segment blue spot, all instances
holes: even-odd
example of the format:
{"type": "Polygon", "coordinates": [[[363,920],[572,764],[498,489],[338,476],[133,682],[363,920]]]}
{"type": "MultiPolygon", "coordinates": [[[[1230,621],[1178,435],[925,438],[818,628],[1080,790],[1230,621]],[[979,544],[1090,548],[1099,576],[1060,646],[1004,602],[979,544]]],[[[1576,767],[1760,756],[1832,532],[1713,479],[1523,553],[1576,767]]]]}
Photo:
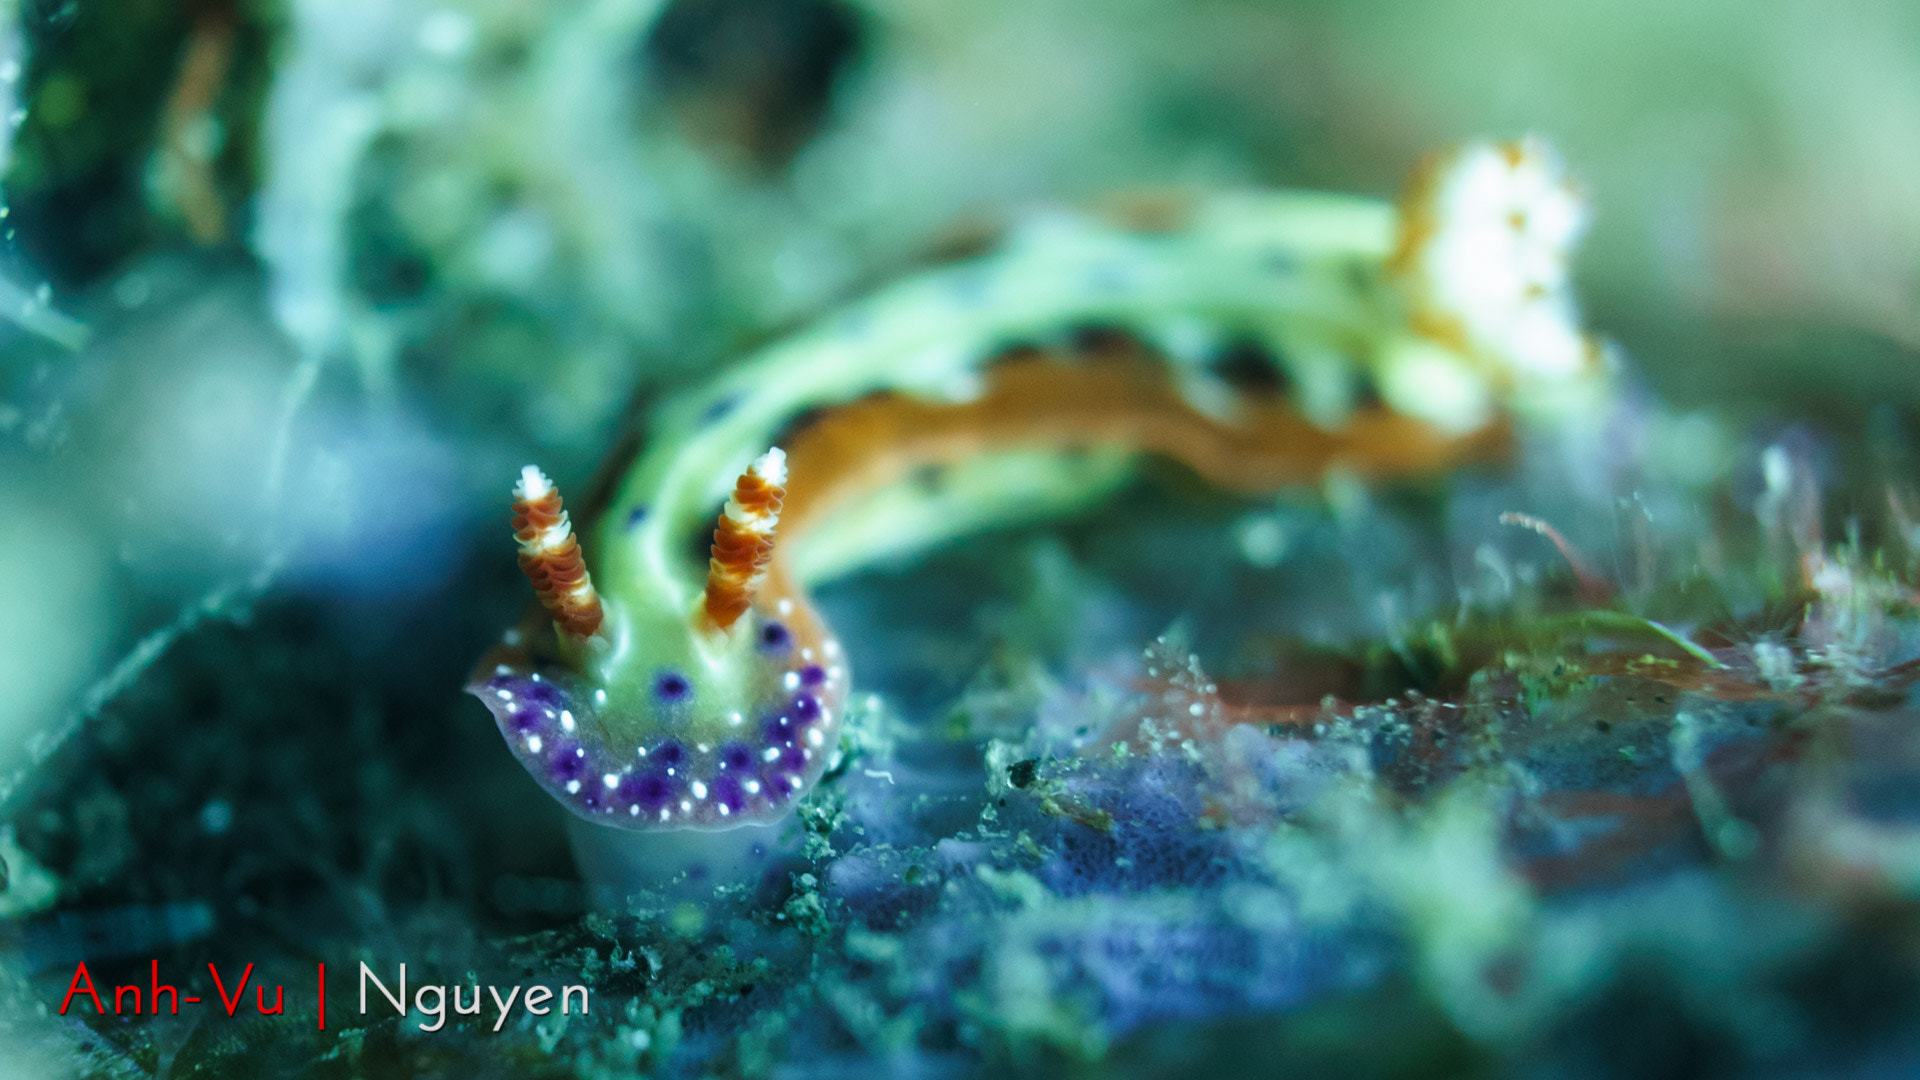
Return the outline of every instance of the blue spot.
{"type": "Polygon", "coordinates": [[[668,778],[655,774],[636,774],[628,774],[619,783],[614,792],[617,803],[626,806],[637,806],[646,811],[656,811],[669,802],[675,795],[674,785],[668,778]]]}
{"type": "Polygon", "coordinates": [[[768,621],[762,626],[759,637],[759,642],[763,650],[770,652],[784,652],[791,648],[791,634],[783,624],[775,621],[768,621]]]}
{"type": "Polygon", "coordinates": [[[811,723],[821,716],[821,706],[819,701],[815,696],[802,694],[795,698],[792,704],[792,712],[801,724],[811,723]]]}
{"type": "Polygon", "coordinates": [[[734,411],[738,404],[739,400],[737,395],[728,395],[710,404],[702,413],[700,419],[702,423],[711,423],[722,419],[734,411]]]}
{"type": "Polygon", "coordinates": [[[644,506],[634,506],[629,512],[626,518],[626,528],[630,530],[635,528],[645,521],[649,510],[644,506]]]}
{"type": "Polygon", "coordinates": [[[664,742],[654,749],[648,756],[649,761],[666,768],[676,768],[686,760],[686,752],[683,746],[677,741],[671,739],[664,742]]]}
{"type": "Polygon", "coordinates": [[[730,812],[737,813],[745,807],[745,796],[740,782],[729,775],[717,778],[711,788],[716,803],[727,808],[730,812]]]}
{"type": "Polygon", "coordinates": [[[545,717],[544,713],[536,709],[521,707],[516,707],[508,715],[510,729],[519,734],[527,734],[539,729],[545,717]]]}
{"type": "Polygon", "coordinates": [[[688,698],[692,692],[692,687],[688,680],[678,672],[666,671],[656,677],[653,688],[656,698],[665,703],[678,703],[688,698]]]}

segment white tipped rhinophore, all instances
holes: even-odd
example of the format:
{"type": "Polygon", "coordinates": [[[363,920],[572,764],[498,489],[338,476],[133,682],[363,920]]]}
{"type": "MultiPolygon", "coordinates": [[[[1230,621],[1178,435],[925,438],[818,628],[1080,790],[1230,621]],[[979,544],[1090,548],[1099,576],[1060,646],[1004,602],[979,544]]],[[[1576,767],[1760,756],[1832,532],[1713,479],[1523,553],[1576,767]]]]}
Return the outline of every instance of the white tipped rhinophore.
{"type": "Polygon", "coordinates": [[[1513,143],[1473,143],[1441,162],[1412,195],[1406,208],[1400,271],[1405,274],[1416,312],[1429,329],[1460,340],[1451,342],[1518,375],[1553,378],[1574,375],[1587,368],[1593,354],[1593,343],[1582,333],[1571,287],[1570,260],[1589,223],[1589,211],[1558,154],[1542,140],[1531,137],[1513,143]]]}

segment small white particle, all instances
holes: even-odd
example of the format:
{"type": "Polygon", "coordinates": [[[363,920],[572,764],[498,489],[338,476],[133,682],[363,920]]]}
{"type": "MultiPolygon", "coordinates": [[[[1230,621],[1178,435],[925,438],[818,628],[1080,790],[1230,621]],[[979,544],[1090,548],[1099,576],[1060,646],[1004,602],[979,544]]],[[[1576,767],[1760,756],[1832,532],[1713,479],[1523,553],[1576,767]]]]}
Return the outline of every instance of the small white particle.
{"type": "Polygon", "coordinates": [[[758,794],[762,788],[758,780],[748,780],[744,786],[749,794],[758,794]]]}
{"type": "Polygon", "coordinates": [[[680,805],[683,812],[690,812],[692,809],[692,805],[690,801],[686,800],[682,800],[680,805]]]}
{"type": "Polygon", "coordinates": [[[528,737],[527,742],[527,746],[530,752],[537,753],[541,751],[543,743],[542,737],[536,734],[528,737]]]}
{"type": "Polygon", "coordinates": [[[641,808],[637,805],[630,807],[630,816],[634,816],[636,817],[640,814],[641,808]]]}
{"type": "Polygon", "coordinates": [[[608,699],[607,693],[605,689],[596,689],[594,693],[594,700],[597,705],[605,705],[608,699]]]}
{"type": "Polygon", "coordinates": [[[522,637],[521,633],[516,629],[509,629],[503,634],[502,639],[505,644],[511,646],[517,646],[521,643],[522,637]]]}
{"type": "Polygon", "coordinates": [[[788,783],[791,788],[798,789],[801,785],[801,781],[799,777],[795,776],[789,776],[787,779],[788,783]]]}
{"type": "Polygon", "coordinates": [[[662,807],[658,816],[660,821],[665,822],[670,819],[670,812],[668,808],[662,807]]]}
{"type": "Polygon", "coordinates": [[[764,761],[771,762],[776,760],[779,756],[779,748],[769,747],[763,751],[762,757],[764,761]]]}
{"type": "Polygon", "coordinates": [[[1188,710],[1190,714],[1195,717],[1203,716],[1205,710],[1204,705],[1199,702],[1195,702],[1190,705],[1188,710]]]}
{"type": "Polygon", "coordinates": [[[790,692],[799,688],[800,680],[798,673],[790,671],[783,676],[783,687],[790,692]]]}
{"type": "Polygon", "coordinates": [[[563,710],[560,714],[560,723],[564,731],[571,733],[575,728],[575,722],[570,710],[563,710]]]}
{"type": "Polygon", "coordinates": [[[718,810],[721,816],[729,816],[730,812],[729,808],[724,804],[718,804],[718,810]]]}
{"type": "Polygon", "coordinates": [[[647,749],[643,746],[639,746],[637,749],[637,755],[642,758],[647,757],[647,749]]]}
{"type": "Polygon", "coordinates": [[[727,721],[730,726],[738,726],[743,723],[743,716],[739,711],[728,714],[727,721]]]}
{"type": "Polygon", "coordinates": [[[697,743],[696,746],[697,751],[701,753],[709,753],[711,750],[711,745],[704,743],[697,743]]]}
{"type": "Polygon", "coordinates": [[[502,676],[511,674],[512,670],[509,665],[503,664],[495,666],[495,674],[502,676]]]}
{"type": "Polygon", "coordinates": [[[810,760],[813,758],[813,754],[812,750],[803,748],[801,752],[804,760],[810,760]]]}
{"type": "Polygon", "coordinates": [[[784,616],[790,615],[794,609],[794,602],[789,598],[781,598],[776,605],[778,613],[784,616]]]}
{"type": "Polygon", "coordinates": [[[806,736],[807,742],[811,745],[817,747],[821,745],[823,738],[821,731],[817,728],[812,728],[807,731],[806,736]]]}
{"type": "Polygon", "coordinates": [[[676,770],[670,766],[666,771],[666,775],[672,776],[676,775],[676,770]]]}
{"type": "Polygon", "coordinates": [[[707,795],[708,790],[706,785],[700,781],[696,780],[691,783],[690,788],[693,795],[696,800],[704,800],[707,795]]]}
{"type": "Polygon", "coordinates": [[[502,689],[497,689],[495,692],[497,697],[502,700],[510,701],[512,699],[512,695],[508,690],[502,689]]]}
{"type": "Polygon", "coordinates": [[[616,787],[620,778],[618,774],[608,773],[603,776],[603,782],[606,788],[610,790],[616,787]]]}
{"type": "Polygon", "coordinates": [[[810,647],[806,647],[801,650],[801,656],[803,660],[811,661],[815,655],[815,650],[810,647]]]}
{"type": "Polygon", "coordinates": [[[833,665],[827,669],[827,676],[830,681],[837,681],[843,676],[843,668],[839,665],[833,665]]]}
{"type": "Polygon", "coordinates": [[[580,781],[576,780],[571,780],[566,785],[566,790],[571,794],[577,794],[581,787],[580,781]]]}
{"type": "Polygon", "coordinates": [[[826,655],[830,657],[838,655],[840,648],[839,642],[835,639],[830,638],[824,643],[823,648],[826,655]]]}
{"type": "Polygon", "coordinates": [[[543,681],[543,676],[538,673],[533,673],[530,677],[531,681],[538,683],[543,681]]]}

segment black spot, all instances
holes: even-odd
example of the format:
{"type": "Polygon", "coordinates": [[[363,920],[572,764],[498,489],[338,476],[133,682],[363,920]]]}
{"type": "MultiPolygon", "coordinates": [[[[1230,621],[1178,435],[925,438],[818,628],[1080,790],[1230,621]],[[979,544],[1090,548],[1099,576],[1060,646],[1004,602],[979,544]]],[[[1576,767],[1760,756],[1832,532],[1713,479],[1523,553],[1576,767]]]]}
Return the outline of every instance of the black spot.
{"type": "Polygon", "coordinates": [[[1040,759],[1027,759],[1011,765],[1008,770],[1009,780],[1014,787],[1024,789],[1031,785],[1036,777],[1040,759]]]}
{"type": "Polygon", "coordinates": [[[1250,340],[1240,340],[1231,344],[1214,356],[1207,365],[1208,372],[1241,393],[1250,396],[1284,396],[1292,390],[1292,381],[1280,361],[1258,343],[1250,340]]]}
{"type": "Polygon", "coordinates": [[[729,395],[713,402],[704,409],[699,420],[703,423],[712,423],[722,419],[731,414],[738,405],[739,399],[737,395],[729,395]]]}
{"type": "Polygon", "coordinates": [[[654,24],[643,47],[642,68],[694,138],[740,149],[761,169],[780,169],[819,131],[829,111],[835,88],[860,53],[865,33],[855,8],[839,0],[673,0],[654,24]]]}
{"type": "Polygon", "coordinates": [[[910,479],[912,485],[928,493],[934,493],[939,490],[946,474],[946,466],[939,464],[928,464],[917,467],[912,471],[910,479]]]}
{"type": "Polygon", "coordinates": [[[1612,731],[1612,726],[1610,722],[1605,720],[1595,720],[1595,729],[1602,734],[1608,734],[1612,731]]]}
{"type": "Polygon", "coordinates": [[[1067,330],[1067,340],[1070,349],[1080,358],[1099,360],[1125,358],[1139,351],[1138,339],[1132,334],[1121,328],[1103,324],[1081,324],[1067,330]]]}
{"type": "Polygon", "coordinates": [[[1352,406],[1357,411],[1366,411],[1380,408],[1383,404],[1383,398],[1374,372],[1368,367],[1355,365],[1352,386],[1352,406]]]}
{"type": "Polygon", "coordinates": [[[684,675],[673,671],[665,671],[656,676],[653,688],[655,696],[663,702],[679,702],[685,700],[692,692],[692,686],[684,675]]]}

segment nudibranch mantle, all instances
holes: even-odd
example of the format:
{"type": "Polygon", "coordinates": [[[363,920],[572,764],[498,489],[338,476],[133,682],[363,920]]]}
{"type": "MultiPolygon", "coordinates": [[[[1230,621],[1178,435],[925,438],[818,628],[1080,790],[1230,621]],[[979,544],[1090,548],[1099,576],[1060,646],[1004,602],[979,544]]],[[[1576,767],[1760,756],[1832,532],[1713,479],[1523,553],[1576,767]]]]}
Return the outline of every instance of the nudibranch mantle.
{"type": "MultiPolygon", "coordinates": [[[[1062,213],[1037,216],[1012,231],[998,251],[905,279],[814,324],[665,406],[583,546],[598,587],[593,628],[549,601],[482,661],[470,689],[487,704],[512,750],[549,793],[584,819],[629,829],[724,828],[781,818],[836,758],[850,679],[846,652],[807,599],[809,585],[868,563],[924,549],[994,524],[1071,512],[1112,491],[1142,454],[1171,456],[1222,489],[1257,493],[1312,480],[1331,465],[1380,477],[1434,473],[1505,452],[1508,414],[1562,410],[1604,386],[1599,346],[1580,330],[1566,266],[1585,223],[1585,207],[1549,148],[1527,141],[1470,146],[1424,166],[1403,205],[1318,193],[1241,193],[1210,196],[1145,220],[1062,213]]],[[[595,586],[563,575],[576,601],[595,586]]]]}

